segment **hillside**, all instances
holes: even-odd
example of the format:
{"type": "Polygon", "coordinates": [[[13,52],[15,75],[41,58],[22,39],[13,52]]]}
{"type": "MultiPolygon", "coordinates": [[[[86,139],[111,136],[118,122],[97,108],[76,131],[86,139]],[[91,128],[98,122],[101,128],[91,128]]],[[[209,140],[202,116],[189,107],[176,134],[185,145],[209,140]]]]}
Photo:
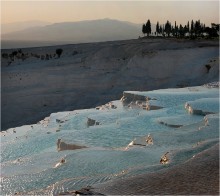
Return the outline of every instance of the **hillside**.
{"type": "MultiPolygon", "coordinates": [[[[123,92],[127,90],[145,91],[162,88],[179,87],[198,85],[219,80],[219,46],[218,41],[193,41],[169,39],[140,39],[133,40],[97,43],[53,46],[49,47],[28,48],[22,49],[24,55],[22,58],[17,55],[12,61],[10,58],[2,58],[2,115],[2,130],[11,127],[15,127],[25,124],[34,123],[53,112],[93,107],[121,97],[123,92]],[[62,48],[63,52],[60,58],[54,55],[57,48],[62,48]],[[210,71],[206,70],[209,65],[210,71]],[[48,54],[47,58],[44,57],[48,54]]],[[[4,53],[11,54],[13,50],[2,50],[2,54],[4,53]]]]}
{"type": "Polygon", "coordinates": [[[19,31],[34,27],[40,27],[45,26],[50,24],[52,23],[42,21],[38,21],[34,20],[36,21],[32,21],[16,22],[4,24],[1,24],[1,33],[4,34],[11,33],[17,31],[19,31]]]}
{"type": "Polygon", "coordinates": [[[2,40],[19,41],[37,41],[58,42],[62,42],[66,43],[68,41],[72,43],[76,43],[97,42],[104,41],[121,40],[138,38],[141,34],[141,25],[128,22],[109,19],[100,19],[98,20],[93,20],[74,22],[68,22],[56,23],[43,26],[39,27],[40,26],[33,27],[19,31],[8,33],[2,35],[2,40]]]}

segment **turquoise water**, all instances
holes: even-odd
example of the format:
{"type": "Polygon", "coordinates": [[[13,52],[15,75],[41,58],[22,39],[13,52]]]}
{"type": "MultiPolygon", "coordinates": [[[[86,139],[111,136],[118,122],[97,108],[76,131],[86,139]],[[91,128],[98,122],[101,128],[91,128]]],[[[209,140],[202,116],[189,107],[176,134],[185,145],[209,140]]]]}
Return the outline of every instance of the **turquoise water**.
{"type": "Polygon", "coordinates": [[[219,98],[219,88],[214,88],[195,87],[191,88],[161,90],[146,92],[131,92],[129,93],[147,96],[155,99],[148,102],[152,105],[162,106],[162,109],[149,111],[134,105],[131,108],[118,101],[111,102],[118,108],[114,109],[103,107],[103,110],[91,109],[55,113],[50,115],[49,122],[46,121],[33,125],[18,127],[14,129],[10,129],[5,133],[1,132],[1,167],[2,195],[13,194],[16,192],[26,193],[47,194],[54,194],[95,184],[142,173],[156,171],[179,163],[187,160],[197,153],[202,151],[218,143],[219,133],[219,117],[218,113],[219,103],[215,100],[219,98]],[[193,107],[210,111],[215,114],[207,115],[208,125],[205,125],[204,115],[189,114],[184,107],[186,102],[190,103],[193,107]],[[58,138],[70,144],[74,144],[88,147],[83,149],[73,150],[57,151],[56,143],[58,138]],[[170,163],[166,165],[160,165],[160,158],[165,152],[169,152],[170,163]],[[153,145],[146,145],[145,141],[146,137],[150,133],[153,139],[153,145]],[[96,120],[100,125],[88,126],[87,123],[88,118],[96,120]],[[64,157],[67,162],[56,168],[53,167],[64,157]],[[128,144],[134,140],[141,145],[136,145],[128,147],[128,144]]]}

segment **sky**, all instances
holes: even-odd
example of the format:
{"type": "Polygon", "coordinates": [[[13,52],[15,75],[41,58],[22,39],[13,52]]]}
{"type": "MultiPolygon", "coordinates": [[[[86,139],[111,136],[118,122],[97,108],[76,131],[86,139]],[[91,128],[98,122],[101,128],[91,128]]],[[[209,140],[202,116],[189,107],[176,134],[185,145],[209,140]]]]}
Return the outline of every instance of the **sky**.
{"type": "Polygon", "coordinates": [[[92,1],[94,0],[86,1],[82,0],[78,1],[71,0],[67,1],[44,1],[40,0],[36,1],[26,0],[22,1],[14,0],[15,1],[7,0],[1,0],[1,22],[2,24],[15,22],[37,20],[55,23],[69,21],[77,21],[98,19],[107,18],[116,19],[141,24],[145,23],[149,19],[154,25],[158,21],[162,24],[168,20],[173,23],[177,20],[177,24],[186,24],[188,21],[201,19],[199,20],[209,26],[212,22],[219,23],[219,1],[201,1],[196,0],[192,1],[187,0],[181,1],[173,0],[169,1],[165,0],[157,0],[151,1],[147,0],[143,1],[128,1],[124,0],[120,1],[115,0],[113,1],[92,1]]]}

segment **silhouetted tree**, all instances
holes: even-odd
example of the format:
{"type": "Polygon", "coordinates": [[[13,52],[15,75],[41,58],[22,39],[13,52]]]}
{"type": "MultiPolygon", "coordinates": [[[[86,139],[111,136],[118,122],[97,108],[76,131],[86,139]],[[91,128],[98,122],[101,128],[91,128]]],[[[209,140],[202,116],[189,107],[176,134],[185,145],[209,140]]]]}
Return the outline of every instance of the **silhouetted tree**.
{"type": "Polygon", "coordinates": [[[210,37],[218,37],[219,35],[218,34],[219,28],[219,24],[211,23],[211,28],[209,27],[205,27],[205,30],[204,30],[209,36],[210,37]]]}
{"type": "Polygon", "coordinates": [[[187,26],[188,32],[187,30],[188,34],[190,29],[189,25],[189,21],[188,20],[187,26]]]}
{"type": "Polygon", "coordinates": [[[175,37],[175,29],[172,25],[171,30],[172,36],[175,37]]]}
{"type": "Polygon", "coordinates": [[[206,28],[205,24],[203,24],[203,31],[202,29],[203,33],[205,32],[205,28],[206,28]]]}
{"type": "Polygon", "coordinates": [[[163,24],[162,30],[162,34],[164,38],[165,36],[165,32],[164,34],[165,30],[164,32],[165,29],[163,24]]]}
{"type": "Polygon", "coordinates": [[[146,29],[146,25],[144,23],[142,27],[142,32],[144,35],[145,37],[146,29]]]}
{"type": "Polygon", "coordinates": [[[58,56],[59,59],[63,51],[60,47],[59,49],[56,49],[56,53],[58,56]]]}
{"type": "Polygon", "coordinates": [[[184,33],[185,35],[184,30],[184,29],[182,25],[180,23],[179,32],[180,37],[184,37],[184,33]]]}
{"type": "Polygon", "coordinates": [[[149,18],[146,24],[146,31],[148,37],[150,33],[151,35],[151,24],[149,18]]]}
{"type": "Polygon", "coordinates": [[[168,20],[165,25],[165,30],[164,30],[168,36],[169,37],[170,37],[171,29],[171,24],[168,20]]]}
{"type": "Polygon", "coordinates": [[[151,32],[151,24],[149,18],[147,22],[147,23],[142,25],[142,31],[144,35],[147,34],[147,36],[151,35],[156,35],[161,34],[165,37],[166,34],[169,38],[171,33],[173,37],[184,37],[190,35],[192,39],[193,38],[200,36],[204,37],[204,32],[208,34],[210,38],[211,37],[218,37],[219,35],[219,24],[211,23],[211,29],[210,27],[206,27],[205,24],[201,23],[200,20],[195,21],[195,23],[192,19],[191,24],[191,26],[189,20],[186,25],[179,24],[179,28],[175,20],[175,26],[172,26],[170,22],[167,20],[166,24],[160,25],[158,20],[156,26],[156,30],[155,32],[151,32]]]}
{"type": "Polygon", "coordinates": [[[176,37],[180,36],[179,35],[179,26],[177,25],[175,30],[176,34],[176,37]]]}
{"type": "Polygon", "coordinates": [[[194,33],[194,21],[192,19],[191,24],[191,31],[190,29],[191,37],[192,37],[194,33]]]}
{"type": "Polygon", "coordinates": [[[200,36],[201,32],[201,29],[200,20],[199,20],[195,22],[195,28],[194,26],[195,36],[200,36]]]}
{"type": "Polygon", "coordinates": [[[2,53],[2,58],[4,58],[8,59],[8,55],[9,57],[8,53],[2,53]]]}
{"type": "Polygon", "coordinates": [[[160,24],[159,33],[160,34],[162,34],[162,26],[160,24]]]}
{"type": "Polygon", "coordinates": [[[188,20],[187,25],[184,26],[184,36],[188,33],[190,33],[189,28],[189,22],[188,20]]]}
{"type": "Polygon", "coordinates": [[[207,73],[209,73],[209,71],[211,68],[212,67],[208,64],[206,65],[205,66],[207,70],[207,73]]]}
{"type": "Polygon", "coordinates": [[[19,53],[17,51],[13,51],[12,54],[12,56],[15,56],[19,53]]]}
{"type": "Polygon", "coordinates": [[[219,28],[220,24],[211,23],[211,27],[217,31],[219,31],[219,28]]]}
{"type": "Polygon", "coordinates": [[[175,23],[175,28],[174,26],[175,37],[177,37],[178,30],[178,26],[176,24],[176,20],[175,23]]]}
{"type": "Polygon", "coordinates": [[[208,34],[209,37],[212,37],[212,29],[209,27],[205,27],[204,32],[208,34]]]}
{"type": "Polygon", "coordinates": [[[186,25],[185,25],[183,29],[184,37],[187,32],[188,34],[188,29],[186,25]]]}
{"type": "Polygon", "coordinates": [[[159,22],[157,22],[156,27],[157,36],[160,32],[160,29],[159,22]]]}

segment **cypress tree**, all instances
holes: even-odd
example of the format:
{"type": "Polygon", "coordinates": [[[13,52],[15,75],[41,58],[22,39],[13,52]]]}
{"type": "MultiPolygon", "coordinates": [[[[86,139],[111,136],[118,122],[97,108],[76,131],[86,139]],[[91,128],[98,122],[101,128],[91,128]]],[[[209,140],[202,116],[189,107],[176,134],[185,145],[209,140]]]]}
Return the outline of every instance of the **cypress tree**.
{"type": "Polygon", "coordinates": [[[187,27],[187,31],[189,34],[189,22],[188,20],[187,27]]]}
{"type": "Polygon", "coordinates": [[[192,37],[194,30],[194,23],[192,19],[191,24],[191,32],[190,30],[191,34],[191,38],[192,37]]]}
{"type": "Polygon", "coordinates": [[[159,33],[162,34],[162,26],[160,24],[159,33]]]}
{"type": "Polygon", "coordinates": [[[167,23],[165,25],[165,30],[164,30],[168,36],[169,37],[170,37],[171,29],[171,24],[168,20],[167,23]]]}
{"type": "Polygon", "coordinates": [[[146,27],[144,23],[142,27],[142,32],[144,35],[145,36],[146,31],[146,27]]]}
{"type": "Polygon", "coordinates": [[[146,31],[148,37],[150,33],[151,35],[151,24],[149,18],[146,24],[146,31]]]}
{"type": "Polygon", "coordinates": [[[199,20],[195,22],[195,27],[194,28],[196,37],[197,35],[198,37],[201,33],[201,29],[200,20],[199,20]]]}
{"type": "Polygon", "coordinates": [[[175,30],[174,28],[175,33],[175,37],[177,37],[177,31],[176,20],[175,22],[175,30]]]}
{"type": "Polygon", "coordinates": [[[160,33],[159,21],[158,23],[157,21],[156,29],[157,35],[160,33]]]}

